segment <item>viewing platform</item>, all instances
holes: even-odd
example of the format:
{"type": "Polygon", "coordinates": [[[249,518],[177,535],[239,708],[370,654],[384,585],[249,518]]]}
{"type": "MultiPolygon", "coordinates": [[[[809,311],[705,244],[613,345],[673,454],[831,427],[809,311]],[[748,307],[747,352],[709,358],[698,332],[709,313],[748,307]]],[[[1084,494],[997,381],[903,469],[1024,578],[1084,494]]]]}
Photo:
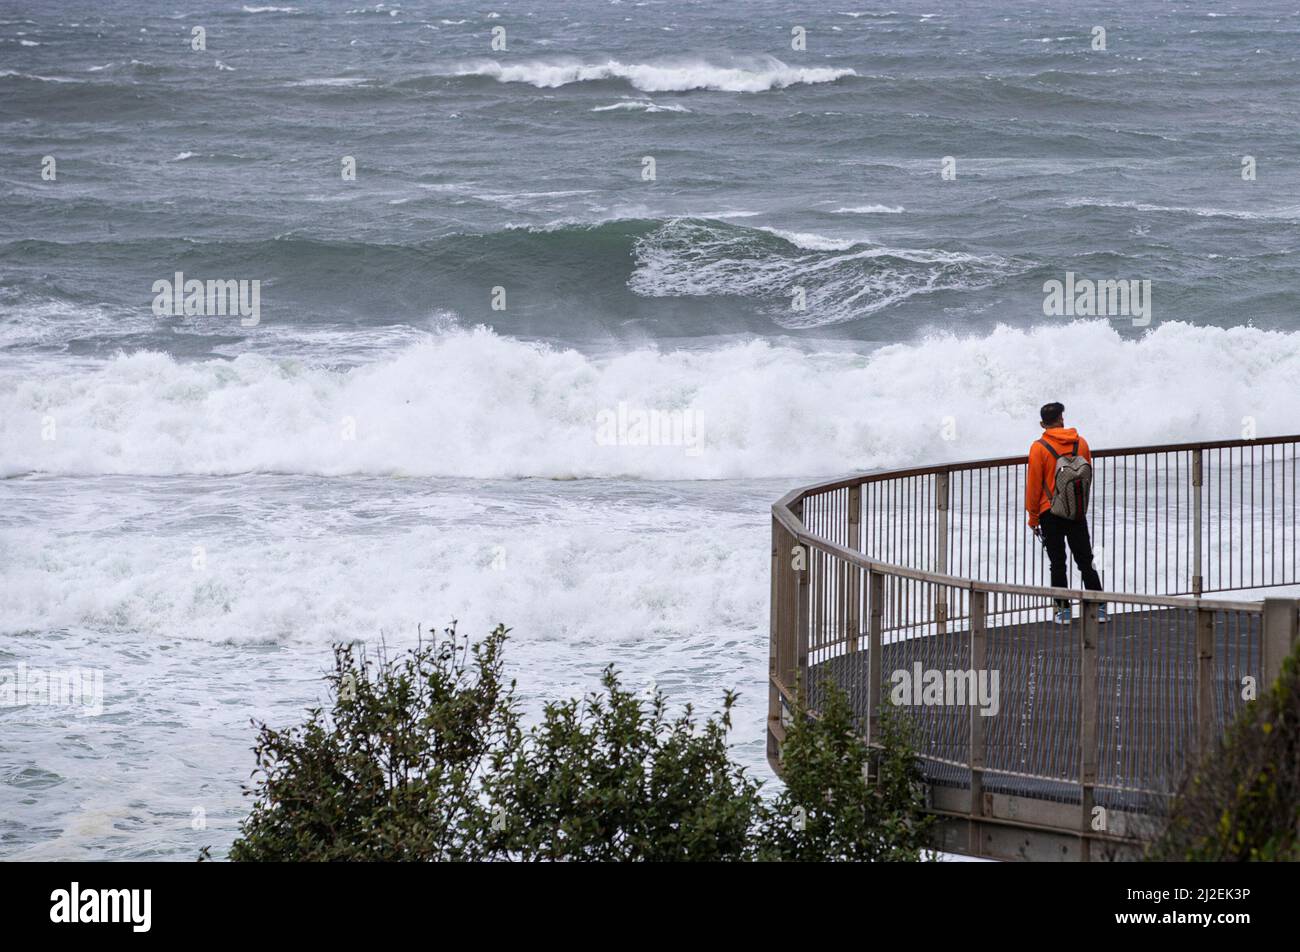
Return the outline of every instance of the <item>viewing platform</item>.
{"type": "Polygon", "coordinates": [[[829,681],[846,692],[868,744],[879,744],[879,708],[898,694],[915,733],[941,850],[989,858],[1078,861],[1139,858],[1184,775],[1251,699],[1268,690],[1297,636],[1300,599],[1265,597],[1266,592],[1300,584],[1300,528],[1297,524],[1298,436],[1094,451],[1090,529],[1104,592],[1082,591],[1071,559],[1071,589],[1050,588],[1046,552],[1026,526],[1024,507],[1025,456],[893,471],[826,482],[790,492],[773,506],[768,760],[779,774],[781,745],[801,687],[814,713],[829,681]],[[1051,605],[1062,596],[1076,603],[1070,624],[1055,624],[1051,605]],[[1097,608],[1105,604],[1110,620],[1100,623],[1097,608]]]}

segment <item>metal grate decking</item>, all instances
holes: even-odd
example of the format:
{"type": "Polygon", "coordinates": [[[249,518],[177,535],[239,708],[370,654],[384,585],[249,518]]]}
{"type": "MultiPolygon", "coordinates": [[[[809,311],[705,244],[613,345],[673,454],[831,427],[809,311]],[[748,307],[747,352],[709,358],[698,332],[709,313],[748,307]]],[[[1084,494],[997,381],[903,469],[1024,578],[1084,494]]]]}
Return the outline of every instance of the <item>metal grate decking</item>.
{"type": "MultiPolygon", "coordinates": [[[[1194,748],[1197,726],[1194,702],[1197,664],[1195,612],[1169,609],[1118,612],[1098,628],[1097,666],[1102,685],[1096,699],[1100,741],[1115,754],[1098,764],[1094,803],[1111,808],[1148,812],[1160,807],[1155,795],[1176,785],[1185,767],[1183,754],[1194,748]]],[[[1079,805],[1082,790],[1075,776],[1079,759],[1080,618],[1065,626],[1038,621],[986,628],[986,672],[998,672],[997,711],[988,717],[983,788],[988,791],[1079,805]]],[[[966,790],[970,783],[968,732],[972,703],[914,704],[914,692],[903,706],[893,707],[892,697],[917,681],[916,672],[970,670],[970,634],[965,630],[903,638],[882,644],[882,698],[910,723],[928,782],[966,790]],[[909,681],[893,677],[895,671],[907,673],[909,681]]],[[[1229,615],[1215,616],[1214,725],[1222,730],[1244,706],[1242,679],[1259,670],[1260,616],[1248,616],[1239,630],[1229,615]]],[[[829,682],[844,693],[864,730],[868,711],[869,650],[858,650],[809,666],[808,678],[809,707],[820,709],[829,682]]]]}

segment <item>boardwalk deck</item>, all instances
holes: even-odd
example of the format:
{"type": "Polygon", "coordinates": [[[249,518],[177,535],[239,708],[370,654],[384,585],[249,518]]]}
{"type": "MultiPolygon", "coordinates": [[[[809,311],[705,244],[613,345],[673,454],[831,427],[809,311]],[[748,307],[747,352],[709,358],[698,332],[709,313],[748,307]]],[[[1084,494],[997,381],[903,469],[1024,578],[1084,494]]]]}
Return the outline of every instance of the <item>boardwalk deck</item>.
{"type": "MultiPolygon", "coordinates": [[[[1195,611],[1158,609],[1117,613],[1098,629],[1098,747],[1107,753],[1097,764],[1096,804],[1144,813],[1159,809],[1159,801],[1142,792],[1175,788],[1197,741],[1195,611]]],[[[997,672],[996,711],[985,718],[985,791],[1076,804],[1080,803],[1080,620],[1067,626],[1038,621],[989,626],[986,630],[986,671],[997,672]]],[[[1213,678],[1213,722],[1220,730],[1242,707],[1243,677],[1260,678],[1259,616],[1215,615],[1213,678]]],[[[967,762],[970,750],[970,705],[945,704],[903,707],[915,726],[929,783],[966,789],[971,781],[969,768],[944,761],[967,762]]],[[[883,645],[882,666],[885,698],[903,681],[897,670],[913,677],[915,664],[925,671],[965,671],[970,668],[970,634],[965,630],[896,639],[883,645]]],[[[866,719],[869,651],[863,650],[829,659],[808,669],[811,707],[819,708],[828,679],[847,693],[856,716],[866,719]]]]}

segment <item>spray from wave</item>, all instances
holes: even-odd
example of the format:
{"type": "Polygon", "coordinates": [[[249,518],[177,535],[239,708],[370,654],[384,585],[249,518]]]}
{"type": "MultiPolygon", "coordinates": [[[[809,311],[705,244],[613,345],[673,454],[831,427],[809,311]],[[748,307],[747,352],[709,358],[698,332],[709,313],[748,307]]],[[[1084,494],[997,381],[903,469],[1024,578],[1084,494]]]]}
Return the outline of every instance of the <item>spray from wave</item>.
{"type": "Polygon", "coordinates": [[[0,377],[0,474],[206,474],[271,473],[573,478],[697,479],[817,475],[1022,452],[1042,402],[1060,398],[1097,447],[1238,436],[1244,417],[1253,417],[1260,434],[1300,430],[1300,334],[1165,323],[1138,340],[1126,339],[1105,321],[1024,330],[1002,327],[979,339],[942,334],[865,353],[819,353],[757,341],[691,351],[637,350],[603,359],[496,335],[484,329],[447,331],[376,362],[343,371],[248,355],[229,361],[181,363],[163,354],[140,352],[84,368],[0,377]],[[700,437],[696,446],[601,440],[601,417],[621,410],[688,415],[700,437]]]}

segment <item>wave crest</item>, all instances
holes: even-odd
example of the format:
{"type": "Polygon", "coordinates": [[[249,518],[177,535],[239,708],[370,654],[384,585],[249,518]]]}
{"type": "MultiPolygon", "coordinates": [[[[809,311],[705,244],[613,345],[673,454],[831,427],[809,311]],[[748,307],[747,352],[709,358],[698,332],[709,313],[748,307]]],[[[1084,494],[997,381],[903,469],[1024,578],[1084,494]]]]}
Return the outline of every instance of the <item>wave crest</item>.
{"type": "Polygon", "coordinates": [[[540,60],[504,64],[494,60],[477,60],[457,66],[448,75],[462,77],[488,77],[503,83],[522,83],[541,88],[554,88],[576,83],[621,80],[644,92],[678,92],[702,90],[754,93],[796,85],[826,83],[857,75],[853,69],[825,67],[793,67],[775,58],[769,57],[747,67],[717,65],[701,61],[670,63],[626,63],[613,59],[595,63],[560,60],[540,60]]]}
{"type": "Polygon", "coordinates": [[[643,236],[634,244],[637,268],[627,283],[635,293],[650,297],[695,296],[740,296],[755,300],[778,325],[792,329],[831,325],[860,319],[914,296],[943,290],[973,290],[988,287],[1015,271],[1014,263],[997,256],[980,256],[938,249],[900,249],[883,247],[867,241],[764,229],[748,229],[705,220],[677,219],[643,236]],[[802,310],[794,307],[796,289],[803,289],[802,310]]]}
{"type": "Polygon", "coordinates": [[[814,352],[757,341],[694,351],[637,350],[603,359],[496,335],[483,329],[445,331],[382,360],[344,371],[255,356],[188,364],[148,351],[117,357],[98,366],[0,376],[0,474],[234,474],[252,472],[328,475],[694,479],[820,475],[1023,452],[1043,400],[1060,398],[1096,447],[1235,436],[1248,415],[1263,433],[1295,432],[1300,416],[1300,333],[1164,323],[1140,339],[1125,339],[1107,321],[1079,322],[1021,330],[1002,326],[983,338],[942,334],[865,353],[814,352]],[[691,415],[699,447],[600,441],[599,416],[620,409],[691,415]],[[1060,354],[1086,370],[1062,388],[1060,354]],[[43,438],[51,422],[56,438],[43,438]]]}

